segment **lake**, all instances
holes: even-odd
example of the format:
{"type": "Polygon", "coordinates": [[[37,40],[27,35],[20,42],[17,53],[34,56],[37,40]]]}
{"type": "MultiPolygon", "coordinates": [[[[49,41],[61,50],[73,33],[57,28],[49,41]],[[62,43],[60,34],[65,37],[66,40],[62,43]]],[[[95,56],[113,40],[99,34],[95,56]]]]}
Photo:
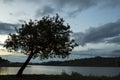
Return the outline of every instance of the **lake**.
{"type": "MultiPolygon", "coordinates": [[[[71,74],[71,72],[75,72],[79,73],[83,75],[87,75],[102,76],[115,76],[119,74],[120,74],[120,67],[75,67],[71,66],[73,67],[63,66],[41,66],[31,65],[33,66],[29,65],[29,67],[28,67],[24,70],[24,74],[54,74],[54,75],[58,74],[58,75],[62,73],[62,72],[66,72],[67,74],[71,74]]],[[[0,75],[11,75],[16,74],[20,67],[0,67],[0,75]]]]}

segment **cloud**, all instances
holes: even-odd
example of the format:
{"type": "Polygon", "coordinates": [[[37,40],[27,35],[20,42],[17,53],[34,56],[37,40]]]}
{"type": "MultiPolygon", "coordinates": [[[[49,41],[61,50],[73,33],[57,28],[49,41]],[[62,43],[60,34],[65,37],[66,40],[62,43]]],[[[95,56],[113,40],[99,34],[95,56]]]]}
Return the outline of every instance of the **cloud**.
{"type": "Polygon", "coordinates": [[[36,17],[39,17],[41,14],[42,16],[54,13],[55,9],[50,6],[44,6],[41,10],[41,8],[36,11],[36,17]]]}
{"type": "Polygon", "coordinates": [[[22,0],[24,1],[34,3],[39,3],[44,0],[22,0]]]}
{"type": "Polygon", "coordinates": [[[64,11],[68,11],[65,9],[69,7],[69,11],[66,13],[70,16],[69,17],[77,14],[78,13],[82,12],[83,11],[91,8],[92,7],[101,8],[99,7],[106,8],[113,8],[120,7],[120,0],[105,0],[107,1],[101,0],[53,0],[54,4],[55,2],[56,8],[57,9],[63,9],[64,11]]]}
{"type": "Polygon", "coordinates": [[[57,6],[64,7],[65,6],[69,6],[74,7],[72,6],[77,7],[80,9],[83,8],[87,8],[92,6],[95,5],[96,5],[96,1],[94,0],[53,0],[55,1],[57,6]]]}
{"type": "MultiPolygon", "coordinates": [[[[29,3],[27,2],[33,3],[37,3],[42,1],[44,0],[21,0],[19,1],[24,2],[29,3]]],[[[18,0],[0,0],[4,3],[13,3],[17,1],[18,0]]]]}
{"type": "Polygon", "coordinates": [[[69,12],[68,11],[69,15],[73,15],[77,13],[87,9],[96,5],[97,5],[97,1],[95,0],[54,0],[54,2],[56,6],[56,7],[60,9],[60,8],[66,10],[66,7],[70,7],[69,12]]]}
{"type": "Polygon", "coordinates": [[[90,9],[92,7],[104,7],[104,8],[106,7],[111,8],[120,7],[120,0],[105,0],[107,1],[101,0],[18,0],[20,1],[14,0],[1,0],[1,2],[6,3],[16,3],[14,4],[21,2],[27,5],[27,4],[31,3],[31,4],[39,7],[38,11],[37,9],[35,15],[36,16],[43,16],[43,14],[45,15],[55,13],[59,12],[57,11],[61,12],[61,11],[68,15],[69,17],[73,15],[77,15],[76,14],[88,9],[90,9]]]}
{"type": "Polygon", "coordinates": [[[76,43],[77,43],[81,45],[85,45],[84,44],[82,39],[84,39],[84,36],[85,34],[81,32],[77,32],[79,33],[75,33],[71,36],[75,39],[76,43]]]}
{"type": "Polygon", "coordinates": [[[105,0],[107,1],[101,0],[54,0],[48,1],[50,0],[46,1],[48,0],[24,0],[27,4],[28,2],[32,3],[36,3],[34,4],[38,5],[39,8],[36,10],[35,16],[37,17],[50,14],[56,13],[60,12],[59,13],[63,12],[65,14],[69,16],[67,17],[75,16],[79,13],[85,10],[89,9],[93,7],[100,8],[102,7],[106,9],[107,8],[111,8],[120,7],[120,0],[105,0]]]}
{"type": "Polygon", "coordinates": [[[108,0],[104,1],[104,2],[102,6],[105,8],[105,7],[110,8],[120,7],[120,0],[108,0]]]}
{"type": "MultiPolygon", "coordinates": [[[[35,2],[37,5],[40,4],[44,3],[42,4],[46,3],[46,6],[42,6],[40,5],[38,10],[36,12],[36,16],[35,14],[36,17],[50,14],[60,12],[62,12],[60,11],[65,12],[69,17],[69,15],[73,15],[77,13],[87,9],[95,5],[96,5],[96,1],[94,0],[53,0],[46,2],[44,0],[40,0],[42,1],[40,2],[34,0],[34,4],[35,2]],[[70,9],[67,9],[68,8],[70,9]]],[[[25,0],[27,1],[29,0],[25,0]]]]}
{"type": "Polygon", "coordinates": [[[112,38],[107,40],[107,43],[111,43],[120,44],[120,35],[118,36],[116,36],[112,38]]]}
{"type": "Polygon", "coordinates": [[[0,42],[0,46],[3,46],[4,44],[0,42]]]}
{"type": "Polygon", "coordinates": [[[120,56],[120,49],[115,49],[114,51],[113,49],[111,53],[113,53],[109,55],[113,56],[117,56],[116,57],[120,56]]]}
{"type": "Polygon", "coordinates": [[[21,19],[19,19],[18,22],[23,24],[23,23],[27,22],[25,20],[21,19]]]}
{"type": "Polygon", "coordinates": [[[106,0],[105,2],[104,0],[52,0],[57,3],[56,4],[57,6],[62,7],[62,8],[66,6],[71,6],[71,7],[78,7],[78,10],[83,10],[92,7],[92,6],[99,6],[99,5],[101,6],[104,6],[104,7],[106,6],[107,7],[111,8],[112,7],[114,8],[115,7],[119,6],[120,7],[120,0],[106,0]],[[100,4],[101,4],[101,5],[100,4]]]}
{"type": "Polygon", "coordinates": [[[112,23],[108,23],[104,25],[97,27],[92,27],[87,30],[85,31],[87,32],[81,33],[76,33],[73,35],[75,39],[80,45],[84,45],[88,43],[98,43],[102,42],[109,43],[120,43],[120,20],[117,21],[112,23]]]}
{"type": "Polygon", "coordinates": [[[1,0],[2,2],[6,4],[7,3],[11,3],[15,1],[16,0],[1,0]]]}
{"type": "Polygon", "coordinates": [[[15,27],[18,27],[18,24],[5,23],[0,22],[0,34],[6,34],[15,32],[15,27]]]}
{"type": "Polygon", "coordinates": [[[119,48],[118,50],[113,50],[112,52],[116,53],[120,53],[120,52],[119,48]]]}

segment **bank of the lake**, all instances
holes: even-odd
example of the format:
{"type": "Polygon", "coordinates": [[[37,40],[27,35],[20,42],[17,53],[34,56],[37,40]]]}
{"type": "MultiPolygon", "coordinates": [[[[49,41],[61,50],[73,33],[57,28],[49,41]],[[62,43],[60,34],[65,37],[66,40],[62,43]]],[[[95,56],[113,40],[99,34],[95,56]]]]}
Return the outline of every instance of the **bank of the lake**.
{"type": "Polygon", "coordinates": [[[73,73],[70,75],[66,75],[68,74],[64,73],[61,75],[23,75],[22,77],[18,77],[14,75],[2,75],[0,76],[0,80],[120,80],[120,76],[119,75],[114,77],[107,77],[101,76],[103,77],[89,76],[83,76],[77,73],[73,73]]]}

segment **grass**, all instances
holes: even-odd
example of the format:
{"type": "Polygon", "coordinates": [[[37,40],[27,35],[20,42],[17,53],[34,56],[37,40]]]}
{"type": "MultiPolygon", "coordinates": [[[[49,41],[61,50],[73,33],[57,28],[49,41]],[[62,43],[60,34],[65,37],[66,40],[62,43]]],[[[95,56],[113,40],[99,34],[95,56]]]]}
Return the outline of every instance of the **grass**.
{"type": "Polygon", "coordinates": [[[69,75],[64,72],[60,75],[23,75],[22,77],[18,77],[14,75],[2,75],[0,76],[0,80],[120,80],[120,75],[113,77],[108,77],[100,76],[102,77],[88,76],[83,76],[75,72],[72,72],[71,75],[69,75]]]}

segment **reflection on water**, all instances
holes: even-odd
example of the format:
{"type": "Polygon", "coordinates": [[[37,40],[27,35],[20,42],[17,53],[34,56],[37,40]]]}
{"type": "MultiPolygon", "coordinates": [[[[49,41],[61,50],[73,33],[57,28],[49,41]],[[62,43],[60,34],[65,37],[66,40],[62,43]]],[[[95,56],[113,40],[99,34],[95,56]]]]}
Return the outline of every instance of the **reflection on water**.
{"type": "Polygon", "coordinates": [[[7,73],[7,68],[5,67],[0,67],[0,75],[6,75],[7,73]]]}
{"type": "MultiPolygon", "coordinates": [[[[118,67],[74,67],[60,66],[35,66],[37,65],[33,66],[27,67],[23,73],[26,74],[61,74],[63,71],[67,73],[67,74],[71,74],[71,72],[75,72],[79,73],[83,75],[90,75],[101,76],[105,75],[103,76],[114,76],[119,74],[120,72],[120,68],[118,67]]],[[[16,74],[20,67],[1,67],[0,70],[0,75],[5,75],[16,74]]]]}
{"type": "Polygon", "coordinates": [[[20,67],[0,67],[0,75],[7,75],[12,74],[16,74],[19,68],[20,67]]]}

